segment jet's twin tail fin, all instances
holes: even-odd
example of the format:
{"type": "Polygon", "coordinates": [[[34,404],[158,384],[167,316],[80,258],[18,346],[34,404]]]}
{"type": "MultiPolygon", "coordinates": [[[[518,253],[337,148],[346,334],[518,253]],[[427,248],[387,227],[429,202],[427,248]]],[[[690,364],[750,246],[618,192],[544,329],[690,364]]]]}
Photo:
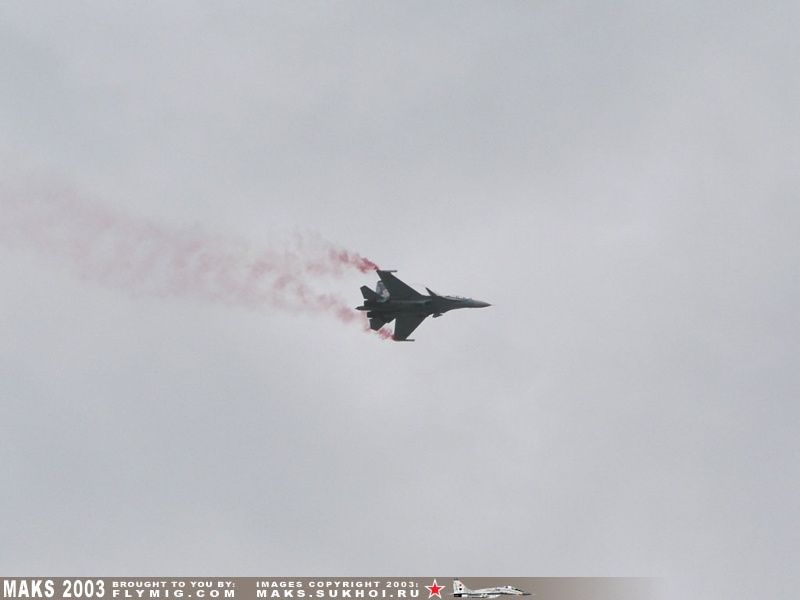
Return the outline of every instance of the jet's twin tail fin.
{"type": "Polygon", "coordinates": [[[378,316],[375,317],[369,317],[370,328],[375,331],[379,330],[385,325],[389,322],[378,316]]]}
{"type": "Polygon", "coordinates": [[[364,299],[368,301],[377,301],[381,299],[381,297],[379,294],[372,290],[367,286],[361,286],[360,290],[364,299]]]}
{"type": "Polygon", "coordinates": [[[453,579],[453,596],[457,597],[461,597],[463,594],[468,593],[472,591],[467,587],[458,579],[453,579]]]}
{"type": "Polygon", "coordinates": [[[375,290],[377,294],[382,300],[386,300],[390,298],[390,294],[386,287],[382,281],[378,281],[376,285],[376,290],[375,290]]]}

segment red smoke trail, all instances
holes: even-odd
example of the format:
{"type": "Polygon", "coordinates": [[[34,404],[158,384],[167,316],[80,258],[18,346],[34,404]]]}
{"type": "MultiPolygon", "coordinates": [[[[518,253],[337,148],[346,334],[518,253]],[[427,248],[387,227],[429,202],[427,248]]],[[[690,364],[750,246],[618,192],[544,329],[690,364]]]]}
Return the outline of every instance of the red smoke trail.
{"type": "Polygon", "coordinates": [[[370,260],[357,254],[349,252],[345,250],[338,250],[331,248],[329,254],[332,261],[344,265],[353,266],[363,273],[371,272],[379,268],[377,264],[370,260]]]}
{"type": "MultiPolygon", "coordinates": [[[[393,332],[388,330],[381,329],[373,332],[378,335],[380,337],[385,340],[393,340],[393,332]]],[[[369,331],[374,331],[370,329],[369,331]]],[[[369,328],[364,328],[367,329],[369,328]]]]}
{"type": "Polygon", "coordinates": [[[310,278],[336,277],[355,270],[364,273],[377,269],[375,263],[359,254],[336,246],[316,236],[297,236],[292,244],[279,251],[273,249],[255,250],[242,241],[214,236],[194,229],[182,230],[174,229],[65,194],[40,195],[33,199],[1,191],[0,196],[0,241],[10,246],[33,250],[47,258],[64,264],[82,278],[131,293],[192,298],[257,309],[270,308],[331,314],[344,323],[366,323],[365,319],[338,296],[315,291],[305,281],[310,278]]]}

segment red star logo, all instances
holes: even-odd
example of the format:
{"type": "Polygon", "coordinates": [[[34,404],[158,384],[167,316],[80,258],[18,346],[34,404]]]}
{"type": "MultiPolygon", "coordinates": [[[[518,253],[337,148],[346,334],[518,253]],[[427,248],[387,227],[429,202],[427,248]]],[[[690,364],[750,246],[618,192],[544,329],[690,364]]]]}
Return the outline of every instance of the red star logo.
{"type": "Polygon", "coordinates": [[[434,578],[433,585],[423,586],[429,590],[429,594],[428,599],[432,598],[435,596],[441,599],[441,591],[447,586],[442,586],[438,585],[436,580],[434,578]]]}

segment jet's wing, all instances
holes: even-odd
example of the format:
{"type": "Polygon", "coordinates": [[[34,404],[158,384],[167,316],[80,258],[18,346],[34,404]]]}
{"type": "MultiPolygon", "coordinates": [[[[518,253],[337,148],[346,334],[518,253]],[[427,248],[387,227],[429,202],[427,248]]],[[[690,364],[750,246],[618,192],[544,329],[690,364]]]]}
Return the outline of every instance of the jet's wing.
{"type": "Polygon", "coordinates": [[[387,289],[392,300],[407,300],[421,298],[424,296],[394,276],[391,271],[384,271],[378,270],[377,273],[387,289]]]}
{"type": "Polygon", "coordinates": [[[396,318],[393,339],[396,341],[405,341],[411,333],[423,322],[427,315],[401,315],[396,318]]]}

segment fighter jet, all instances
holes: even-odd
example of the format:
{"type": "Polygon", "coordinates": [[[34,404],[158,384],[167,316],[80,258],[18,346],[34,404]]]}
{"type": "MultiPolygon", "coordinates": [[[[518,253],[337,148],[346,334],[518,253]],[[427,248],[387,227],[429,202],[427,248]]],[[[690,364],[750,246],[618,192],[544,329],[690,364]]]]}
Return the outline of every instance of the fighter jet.
{"type": "Polygon", "coordinates": [[[509,586],[496,587],[473,590],[468,588],[458,579],[453,579],[453,591],[452,596],[462,598],[496,598],[502,595],[532,595],[520,589],[509,586]]]}
{"type": "Polygon", "coordinates": [[[395,325],[393,339],[397,341],[414,341],[407,338],[422,322],[428,316],[438,317],[452,309],[489,307],[489,303],[461,297],[439,295],[427,288],[428,295],[423,295],[391,274],[397,271],[376,270],[380,279],[374,291],[365,285],[361,287],[364,304],[356,309],[362,311],[367,311],[371,329],[378,330],[386,324],[395,319],[395,325]]]}

